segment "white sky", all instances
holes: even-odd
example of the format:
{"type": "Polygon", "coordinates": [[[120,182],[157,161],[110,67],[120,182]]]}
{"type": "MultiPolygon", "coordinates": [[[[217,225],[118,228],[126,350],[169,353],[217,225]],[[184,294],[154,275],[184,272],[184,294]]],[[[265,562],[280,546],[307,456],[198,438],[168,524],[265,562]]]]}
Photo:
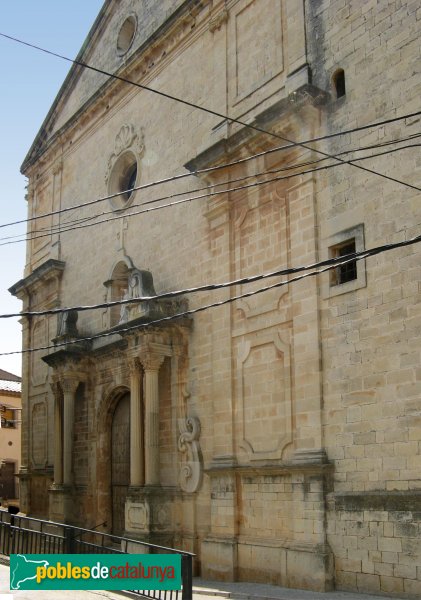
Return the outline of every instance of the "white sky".
{"type": "MultiPolygon", "coordinates": [[[[2,183],[0,195],[0,224],[26,218],[25,180],[20,173],[20,166],[52,103],[70,67],[69,63],[15,43],[0,37],[0,64],[1,82],[0,105],[0,179],[2,183]]],[[[0,32],[16,37],[73,58],[77,55],[102,5],[104,0],[0,0],[0,32]]],[[[7,289],[23,277],[25,257],[25,243],[0,246],[0,313],[20,312],[22,303],[11,296],[7,289]]],[[[18,350],[22,347],[20,324],[17,319],[0,319],[0,353],[18,350]]],[[[21,354],[0,357],[0,368],[21,375],[21,354]]],[[[0,228],[0,238],[21,233],[26,230],[25,224],[16,227],[0,228]]]]}

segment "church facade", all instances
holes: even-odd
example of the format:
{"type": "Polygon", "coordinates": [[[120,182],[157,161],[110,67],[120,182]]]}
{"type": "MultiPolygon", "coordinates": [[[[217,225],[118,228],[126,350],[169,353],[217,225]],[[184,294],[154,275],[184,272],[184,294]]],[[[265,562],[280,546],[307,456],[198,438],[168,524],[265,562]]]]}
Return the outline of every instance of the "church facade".
{"type": "Polygon", "coordinates": [[[196,553],[195,569],[205,578],[259,581],[314,590],[343,589],[411,596],[421,594],[421,400],[420,340],[421,336],[420,250],[417,244],[356,261],[345,260],[335,268],[300,280],[293,273],[252,280],[257,276],[313,264],[347,255],[419,235],[421,215],[419,190],[421,163],[415,139],[420,129],[419,20],[418,2],[384,0],[348,3],[337,0],[106,0],[77,59],[71,69],[22,166],[28,183],[28,233],[26,273],[11,289],[29,312],[69,307],[65,313],[23,317],[23,347],[34,349],[23,357],[21,508],[31,515],[187,549],[196,553]],[[231,284],[192,292],[197,286],[231,284]]]}

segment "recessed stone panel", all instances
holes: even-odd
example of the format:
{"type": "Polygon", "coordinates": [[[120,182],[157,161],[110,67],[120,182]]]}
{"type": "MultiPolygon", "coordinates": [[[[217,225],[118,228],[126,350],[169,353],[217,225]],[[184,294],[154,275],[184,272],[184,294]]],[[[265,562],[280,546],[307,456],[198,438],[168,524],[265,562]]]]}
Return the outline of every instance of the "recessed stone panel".
{"type": "Polygon", "coordinates": [[[245,4],[235,15],[236,65],[236,91],[237,99],[249,94],[281,72],[283,67],[282,46],[282,37],[281,2],[270,0],[254,0],[245,4]]]}

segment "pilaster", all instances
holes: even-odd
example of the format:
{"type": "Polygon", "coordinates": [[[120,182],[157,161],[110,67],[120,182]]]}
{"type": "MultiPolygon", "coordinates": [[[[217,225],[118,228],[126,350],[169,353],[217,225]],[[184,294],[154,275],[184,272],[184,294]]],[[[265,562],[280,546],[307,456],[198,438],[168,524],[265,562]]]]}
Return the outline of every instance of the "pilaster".
{"type": "Polygon", "coordinates": [[[144,372],[145,419],[145,485],[159,485],[160,481],[159,468],[159,391],[158,378],[159,370],[164,360],[165,355],[152,352],[144,352],[140,357],[144,372]]]}
{"type": "Polygon", "coordinates": [[[142,367],[139,358],[132,358],[129,363],[130,373],[130,485],[134,487],[144,485],[145,476],[144,469],[144,460],[143,409],[142,386],[142,367]]]}

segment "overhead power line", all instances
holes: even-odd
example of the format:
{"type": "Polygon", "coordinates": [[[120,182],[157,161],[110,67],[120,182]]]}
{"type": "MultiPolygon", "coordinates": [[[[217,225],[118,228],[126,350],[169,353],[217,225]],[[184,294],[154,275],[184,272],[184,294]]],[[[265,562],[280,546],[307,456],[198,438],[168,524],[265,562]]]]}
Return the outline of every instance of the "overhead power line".
{"type": "MultiPolygon", "coordinates": [[[[25,233],[8,236],[0,237],[0,241],[11,240],[17,240],[14,243],[45,237],[45,235],[57,234],[74,230],[74,225],[111,214],[115,214],[115,210],[110,210],[88,216],[67,221],[48,227],[42,228],[25,233]]],[[[321,158],[311,161],[310,160],[292,164],[278,168],[257,172],[233,179],[213,184],[212,188],[228,185],[256,177],[292,170],[306,166],[314,165],[327,160],[326,158],[321,158]]],[[[421,133],[417,133],[403,138],[396,138],[388,141],[343,151],[337,155],[342,156],[349,154],[383,147],[415,139],[421,137],[421,133]]],[[[209,190],[209,186],[178,192],[139,204],[132,204],[129,209],[156,203],[168,199],[199,192],[209,190]]],[[[365,160],[393,153],[402,150],[419,147],[419,144],[411,144],[394,148],[382,153],[378,153],[363,157],[357,157],[352,160],[365,160]]],[[[132,193],[141,187],[135,187],[121,193],[132,193]]],[[[90,203],[80,205],[74,208],[82,208],[90,203]]],[[[339,167],[341,164],[336,163],[331,167],[339,167]]],[[[119,216],[122,218],[127,216],[127,212],[119,216]]],[[[49,216],[45,213],[42,217],[49,216]]]]}
{"type": "Polygon", "coordinates": [[[421,241],[421,235],[405,241],[389,244],[373,249],[352,254],[342,257],[340,262],[336,264],[327,266],[321,269],[300,275],[291,279],[278,282],[250,292],[245,292],[241,294],[216,302],[168,316],[156,319],[144,324],[131,326],[122,328],[121,327],[91,336],[60,343],[4,353],[0,353],[0,356],[28,353],[44,350],[56,349],[60,347],[89,342],[101,338],[108,337],[117,333],[121,334],[140,329],[145,329],[178,319],[185,318],[203,311],[232,303],[238,300],[254,296],[264,292],[297,282],[308,277],[312,277],[342,266],[351,262],[356,262],[377,254],[400,247],[411,245],[421,241]]]}
{"type": "Polygon", "coordinates": [[[55,349],[65,346],[89,342],[97,339],[117,334],[126,333],[134,330],[145,329],[159,325],[163,323],[190,316],[197,313],[213,308],[229,304],[237,300],[254,296],[260,293],[273,289],[281,287],[308,277],[314,276],[333,269],[351,262],[359,261],[366,257],[365,255],[360,257],[347,259],[345,257],[339,264],[298,276],[292,279],[279,282],[251,292],[247,292],[224,300],[186,311],[169,316],[156,319],[144,324],[121,328],[104,332],[91,336],[57,343],[53,345],[49,345],[9,352],[0,353],[0,356],[8,356],[8,355],[29,353],[37,351],[55,349]]]}
{"type": "MultiPolygon", "coordinates": [[[[7,223],[0,224],[0,228],[3,228],[33,221],[47,217],[56,215],[77,209],[82,208],[121,196],[134,191],[149,189],[155,186],[202,174],[208,173],[238,165],[260,157],[274,153],[288,150],[295,146],[292,142],[285,145],[279,146],[233,161],[219,165],[176,175],[133,187],[129,190],[125,190],[104,196],[79,204],[19,220],[7,223]]],[[[307,144],[330,139],[381,126],[421,115],[421,111],[407,114],[401,116],[371,123],[361,126],[335,133],[308,139],[302,142],[307,144]]],[[[411,139],[411,135],[401,140],[411,139]]],[[[338,156],[344,155],[342,151],[338,156]]]]}
{"type": "Polygon", "coordinates": [[[335,155],[330,154],[321,150],[313,148],[306,143],[301,142],[297,142],[279,134],[264,129],[257,126],[229,116],[214,110],[201,106],[189,101],[139,83],[126,78],[95,67],[77,59],[72,59],[68,57],[4,33],[0,32],[0,36],[15,42],[82,67],[111,78],[147,91],[162,97],[201,111],[227,121],[241,125],[250,129],[281,140],[287,142],[293,147],[301,147],[315,152],[321,155],[338,161],[344,164],[348,164],[358,169],[381,177],[387,180],[415,189],[411,184],[390,176],[367,168],[350,161],[344,161],[335,155]]]}
{"type": "MultiPolygon", "coordinates": [[[[100,309],[151,301],[163,300],[194,293],[219,290],[239,285],[245,285],[266,279],[275,277],[292,275],[306,271],[313,271],[321,267],[337,268],[342,265],[344,260],[347,262],[351,262],[359,260],[399,248],[415,244],[421,242],[421,235],[419,235],[407,240],[378,246],[339,257],[334,257],[308,265],[296,267],[287,268],[247,277],[233,280],[221,283],[209,284],[158,294],[151,296],[143,296],[135,298],[101,303],[93,305],[83,305],[68,307],[51,309],[40,311],[24,311],[17,313],[0,314],[0,318],[25,317],[34,317],[52,315],[64,313],[71,310],[84,311],[100,309]]],[[[263,288],[263,290],[278,286],[280,284],[275,284],[267,288],[263,288]]],[[[294,278],[285,282],[293,282],[294,278]]],[[[238,296],[237,299],[244,296],[238,296]]]]}
{"type": "MultiPolygon", "coordinates": [[[[21,239],[3,242],[0,246],[8,245],[50,236],[54,234],[60,234],[76,230],[111,222],[122,219],[182,204],[196,200],[212,197],[227,193],[232,193],[265,185],[270,183],[277,182],[337,167],[342,165],[336,163],[302,171],[289,175],[281,176],[236,187],[217,191],[209,191],[209,187],[196,189],[192,192],[206,190],[206,193],[196,196],[186,198],[170,203],[143,209],[137,211],[118,214],[110,218],[92,223],[86,223],[69,227],[60,226],[59,228],[50,231],[39,235],[28,235],[21,239]]],[[[366,157],[358,157],[353,160],[354,162],[374,158],[412,147],[418,147],[420,144],[412,144],[412,145],[374,154],[366,157]]],[[[183,196],[190,192],[178,192],[173,194],[139,204],[132,205],[130,208],[141,206],[145,206],[180,196],[183,196]]],[[[274,173],[285,170],[289,170],[289,168],[281,168],[281,169],[259,173],[215,185],[214,187],[258,176],[274,173]]],[[[86,221],[103,216],[106,214],[114,214],[114,210],[94,216],[88,217],[80,220],[86,221]]],[[[421,187],[411,186],[418,191],[421,191],[421,187]]],[[[321,162],[327,159],[320,159],[321,162]]],[[[297,167],[291,166],[292,169],[297,167]]]]}

